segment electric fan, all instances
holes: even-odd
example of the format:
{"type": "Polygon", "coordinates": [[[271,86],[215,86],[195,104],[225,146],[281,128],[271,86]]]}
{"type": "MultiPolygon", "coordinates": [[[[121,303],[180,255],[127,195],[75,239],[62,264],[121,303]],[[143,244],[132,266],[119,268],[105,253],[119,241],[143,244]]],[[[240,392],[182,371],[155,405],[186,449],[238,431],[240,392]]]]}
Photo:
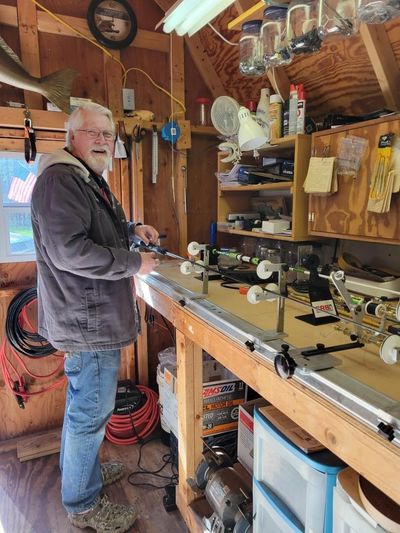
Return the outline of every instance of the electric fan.
{"type": "Polygon", "coordinates": [[[228,96],[219,96],[214,102],[211,109],[211,121],[216,130],[229,141],[221,143],[218,147],[221,151],[229,153],[226,157],[220,161],[224,162],[237,162],[240,158],[241,154],[237,142],[237,135],[239,128],[239,123],[238,114],[240,107],[236,100],[228,96]]]}
{"type": "Polygon", "coordinates": [[[238,133],[239,125],[238,113],[240,107],[236,100],[228,96],[219,96],[214,102],[211,109],[211,120],[214,127],[225,137],[229,138],[238,133]]]}

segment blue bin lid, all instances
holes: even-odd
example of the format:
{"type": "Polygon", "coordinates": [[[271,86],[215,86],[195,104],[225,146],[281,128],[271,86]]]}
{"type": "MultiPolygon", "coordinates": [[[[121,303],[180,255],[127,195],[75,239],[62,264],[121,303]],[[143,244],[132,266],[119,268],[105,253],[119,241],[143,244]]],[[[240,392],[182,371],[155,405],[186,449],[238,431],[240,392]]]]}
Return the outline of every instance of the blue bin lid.
{"type": "Polygon", "coordinates": [[[268,420],[263,416],[258,407],[255,408],[255,417],[273,437],[291,453],[318,471],[328,474],[336,474],[346,466],[348,466],[344,462],[329,450],[324,450],[310,454],[306,453],[298,447],[284,435],[268,420]]]}

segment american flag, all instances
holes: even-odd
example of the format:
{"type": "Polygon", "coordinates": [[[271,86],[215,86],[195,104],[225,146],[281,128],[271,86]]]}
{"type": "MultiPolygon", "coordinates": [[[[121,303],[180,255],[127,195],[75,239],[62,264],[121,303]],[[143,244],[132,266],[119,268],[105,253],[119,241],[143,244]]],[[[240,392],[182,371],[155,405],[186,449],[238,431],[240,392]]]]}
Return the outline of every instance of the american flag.
{"type": "Polygon", "coordinates": [[[13,177],[8,194],[8,199],[20,203],[29,203],[31,198],[32,193],[36,180],[36,175],[30,172],[25,180],[23,180],[18,177],[13,177]]]}

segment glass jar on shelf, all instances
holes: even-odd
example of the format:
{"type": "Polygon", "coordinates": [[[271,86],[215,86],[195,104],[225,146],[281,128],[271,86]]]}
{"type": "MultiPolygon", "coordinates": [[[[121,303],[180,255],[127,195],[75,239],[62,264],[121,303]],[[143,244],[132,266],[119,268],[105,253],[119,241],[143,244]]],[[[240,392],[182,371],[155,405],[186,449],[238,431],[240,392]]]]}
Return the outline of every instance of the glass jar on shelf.
{"type": "Polygon", "coordinates": [[[319,50],[322,42],[318,34],[318,21],[317,4],[315,0],[292,0],[289,5],[287,15],[287,39],[290,50],[295,54],[307,54],[315,52],[319,50]]]}
{"type": "Polygon", "coordinates": [[[280,249],[276,248],[268,248],[265,255],[265,259],[275,264],[281,263],[281,258],[280,249]]]}
{"type": "Polygon", "coordinates": [[[261,28],[261,35],[263,50],[263,55],[264,63],[266,68],[279,66],[289,64],[292,60],[292,54],[288,48],[286,36],[287,33],[286,28],[287,6],[269,6],[264,10],[263,21],[261,28]]]}
{"type": "Polygon", "coordinates": [[[319,0],[318,9],[318,34],[322,40],[331,35],[347,37],[355,34],[358,30],[359,24],[357,16],[357,10],[361,0],[319,0]]]}
{"type": "Polygon", "coordinates": [[[369,24],[375,24],[384,23],[393,18],[400,16],[400,0],[360,0],[360,3],[358,7],[357,14],[360,21],[369,24]]]}
{"type": "Polygon", "coordinates": [[[242,26],[242,31],[239,43],[239,69],[242,74],[246,76],[262,76],[265,72],[265,67],[262,55],[262,45],[260,37],[261,20],[246,21],[242,26]]]}

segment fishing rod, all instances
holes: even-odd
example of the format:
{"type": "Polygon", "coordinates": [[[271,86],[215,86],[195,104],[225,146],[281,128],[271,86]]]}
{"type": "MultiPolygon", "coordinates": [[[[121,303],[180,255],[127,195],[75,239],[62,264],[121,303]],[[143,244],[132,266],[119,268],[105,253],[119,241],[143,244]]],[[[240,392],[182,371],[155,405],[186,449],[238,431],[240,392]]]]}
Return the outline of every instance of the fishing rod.
{"type": "MultiPolygon", "coordinates": [[[[344,284],[345,278],[343,271],[334,271],[327,275],[319,271],[314,263],[309,269],[297,266],[291,267],[284,263],[272,263],[254,256],[245,255],[231,249],[225,250],[193,242],[188,245],[188,254],[195,256],[203,250],[205,261],[188,259],[168,251],[167,249],[157,245],[140,242],[136,246],[141,246],[146,250],[175,259],[182,260],[181,270],[182,274],[190,274],[193,270],[197,273],[203,273],[203,293],[207,295],[208,283],[208,272],[214,272],[234,282],[250,286],[246,297],[250,303],[257,304],[264,300],[270,301],[278,299],[278,321],[276,331],[283,334],[284,303],[286,299],[295,301],[308,308],[314,309],[312,305],[307,302],[294,300],[287,295],[282,274],[287,271],[298,272],[307,275],[317,274],[321,278],[327,280],[335,286],[352,316],[351,317],[339,316],[342,321],[353,326],[356,331],[341,330],[354,341],[361,340],[379,345],[381,357],[385,362],[392,364],[397,361],[397,352],[400,341],[400,328],[392,326],[384,330],[384,319],[399,321],[399,311],[384,312],[381,304],[369,301],[362,297],[354,296],[350,294],[344,284]],[[274,272],[278,272],[279,285],[272,283],[268,284],[264,287],[247,283],[228,272],[224,273],[208,264],[210,254],[223,256],[256,266],[256,271],[261,280],[269,278],[274,272]],[[381,326],[378,330],[362,322],[364,314],[380,316],[381,320],[381,326]],[[367,332],[373,333],[366,338],[367,332]]],[[[325,314],[338,319],[338,315],[328,310],[324,310],[325,314]]],[[[360,343],[354,342],[352,347],[357,347],[360,343]]]]}

